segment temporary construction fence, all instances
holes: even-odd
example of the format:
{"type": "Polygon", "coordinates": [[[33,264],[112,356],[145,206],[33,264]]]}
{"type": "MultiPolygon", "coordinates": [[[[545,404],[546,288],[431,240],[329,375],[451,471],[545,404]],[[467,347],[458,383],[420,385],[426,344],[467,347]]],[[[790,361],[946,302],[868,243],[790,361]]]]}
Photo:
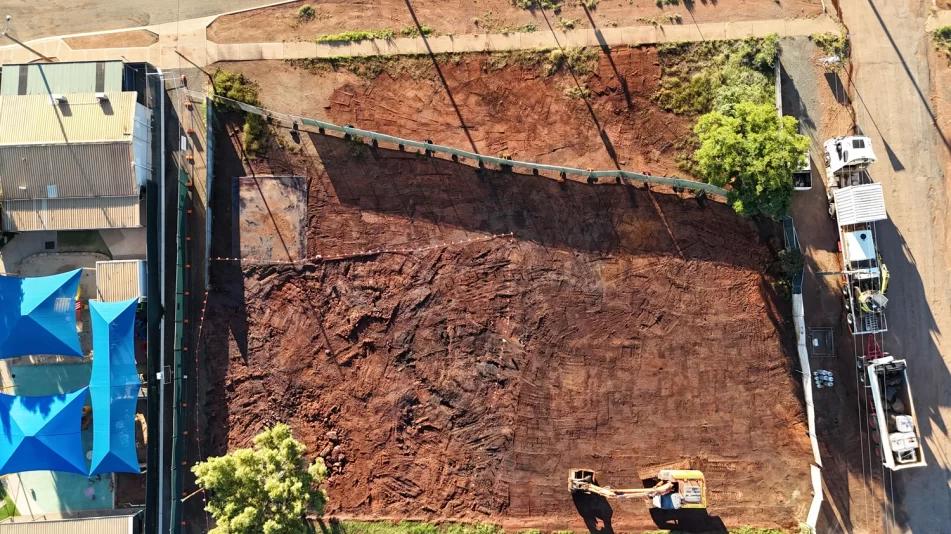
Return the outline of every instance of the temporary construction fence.
{"type": "Polygon", "coordinates": [[[624,170],[603,170],[599,171],[520,161],[480,154],[459,149],[435,144],[429,140],[421,142],[360,129],[347,125],[342,126],[323,121],[275,112],[216,95],[209,96],[203,93],[187,90],[186,93],[190,98],[203,100],[207,97],[217,102],[264,117],[269,123],[280,122],[294,130],[298,130],[302,127],[317,128],[317,133],[336,132],[352,138],[363,138],[375,146],[382,142],[403,149],[408,148],[421,150],[428,154],[445,154],[455,161],[474,161],[481,168],[491,165],[509,169],[524,169],[536,174],[543,172],[563,176],[576,176],[584,179],[591,183],[597,183],[603,179],[619,182],[631,181],[670,187],[675,189],[694,191],[700,194],[727,197],[727,191],[714,185],[685,179],[664,177],[624,170]]]}
{"type": "MultiPolygon", "coordinates": [[[[810,507],[805,524],[815,532],[819,513],[823,499],[821,470],[822,464],[815,427],[815,411],[811,378],[812,374],[807,347],[804,310],[802,294],[803,290],[804,268],[792,277],[792,298],[793,320],[802,380],[808,427],[808,432],[814,456],[814,463],[811,467],[811,476],[813,488],[813,500],[810,507]]],[[[792,217],[786,217],[782,220],[786,249],[802,252],[792,217]]]]}

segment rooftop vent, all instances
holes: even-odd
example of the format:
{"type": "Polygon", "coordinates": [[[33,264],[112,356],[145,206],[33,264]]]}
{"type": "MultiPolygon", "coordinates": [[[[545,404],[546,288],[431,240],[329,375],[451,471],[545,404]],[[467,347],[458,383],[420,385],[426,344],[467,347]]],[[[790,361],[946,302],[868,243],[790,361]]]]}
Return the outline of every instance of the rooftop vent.
{"type": "Polygon", "coordinates": [[[66,96],[61,94],[50,94],[49,101],[51,105],[56,105],[67,102],[66,96]]]}
{"type": "Polygon", "coordinates": [[[108,95],[104,92],[96,92],[95,95],[98,101],[101,102],[107,102],[110,100],[109,99],[108,95]]]}

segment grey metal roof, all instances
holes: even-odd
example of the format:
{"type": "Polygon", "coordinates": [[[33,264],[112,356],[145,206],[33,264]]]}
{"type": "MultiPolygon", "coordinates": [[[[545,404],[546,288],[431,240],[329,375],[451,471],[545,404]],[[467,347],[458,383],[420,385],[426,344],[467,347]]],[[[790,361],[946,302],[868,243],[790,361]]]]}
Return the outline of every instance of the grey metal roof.
{"type": "Polygon", "coordinates": [[[133,164],[132,144],[128,142],[10,146],[0,146],[0,196],[1,200],[137,195],[138,191],[133,164]]]}
{"type": "Polygon", "coordinates": [[[102,517],[80,517],[44,520],[31,520],[30,515],[25,515],[13,517],[0,523],[0,532],[12,534],[134,534],[138,531],[137,526],[139,521],[135,514],[105,511],[114,515],[102,517]]]}
{"type": "Polygon", "coordinates": [[[0,145],[48,144],[114,141],[130,141],[133,135],[137,111],[144,121],[148,121],[149,111],[136,102],[137,93],[133,92],[106,93],[106,99],[98,99],[95,93],[81,93],[65,95],[66,99],[63,103],[52,104],[48,95],[0,96],[0,145]]]}
{"type": "Polygon", "coordinates": [[[868,222],[872,222],[887,219],[882,187],[881,183],[872,183],[841,188],[834,191],[834,198],[836,210],[836,218],[840,227],[868,222]]]}
{"type": "Polygon", "coordinates": [[[0,206],[2,213],[2,230],[11,232],[47,230],[68,230],[142,227],[144,203],[136,196],[123,196],[121,197],[71,198],[3,201],[0,206]]]}
{"type": "Polygon", "coordinates": [[[5,95],[44,94],[52,93],[61,94],[89,92],[122,92],[124,66],[122,61],[100,61],[98,62],[72,62],[21,64],[4,65],[0,82],[0,94],[5,95]]]}

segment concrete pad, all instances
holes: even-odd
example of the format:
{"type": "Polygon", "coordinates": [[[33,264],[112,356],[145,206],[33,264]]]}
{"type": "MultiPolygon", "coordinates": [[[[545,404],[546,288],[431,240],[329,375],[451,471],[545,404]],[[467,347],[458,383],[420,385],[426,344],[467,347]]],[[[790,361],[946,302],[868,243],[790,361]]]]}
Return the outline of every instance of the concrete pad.
{"type": "Polygon", "coordinates": [[[724,23],[709,23],[701,25],[699,31],[702,35],[703,39],[712,40],[722,40],[726,39],[726,27],[724,23]]]}
{"type": "Polygon", "coordinates": [[[556,42],[555,47],[565,47],[569,46],[569,40],[568,35],[565,31],[556,30],[549,32],[556,42]]]}
{"type": "Polygon", "coordinates": [[[573,30],[566,32],[567,41],[565,46],[574,47],[580,47],[597,46],[597,40],[594,33],[594,30],[588,29],[582,29],[578,30],[573,30]]]}
{"type": "Polygon", "coordinates": [[[753,33],[753,29],[754,23],[749,21],[743,22],[730,22],[726,23],[725,33],[727,39],[742,39],[751,36],[753,33]]]}
{"type": "Polygon", "coordinates": [[[240,59],[240,45],[236,44],[218,44],[216,48],[217,48],[218,61],[235,61],[240,59]]]}
{"type": "Polygon", "coordinates": [[[321,47],[327,48],[330,52],[326,57],[346,57],[351,55],[351,47],[353,43],[349,42],[324,42],[322,43],[316,43],[321,47]]]}
{"type": "Polygon", "coordinates": [[[419,39],[413,38],[399,38],[388,41],[388,46],[390,50],[396,50],[395,54],[420,54],[426,52],[426,48],[419,39]]]}
{"type": "Polygon", "coordinates": [[[452,37],[445,36],[436,37],[418,38],[418,45],[421,53],[426,53],[431,52],[435,54],[444,53],[451,53],[453,49],[453,42],[452,37]]]}
{"type": "Polygon", "coordinates": [[[453,36],[453,53],[460,53],[481,52],[487,50],[488,41],[485,34],[468,34],[462,35],[453,36]]]}
{"type": "Polygon", "coordinates": [[[781,35],[786,35],[786,21],[782,20],[765,20],[763,21],[755,21],[753,25],[752,34],[755,37],[762,38],[774,33],[781,35]]]}
{"type": "Polygon", "coordinates": [[[286,59],[290,59],[311,58],[316,56],[316,51],[317,45],[313,42],[283,42],[285,60],[286,59]]]}
{"type": "Polygon", "coordinates": [[[556,46],[554,36],[549,32],[535,32],[531,33],[523,33],[520,39],[522,48],[525,49],[548,48],[552,48],[556,46]]]}
{"type": "Polygon", "coordinates": [[[486,34],[486,50],[496,51],[513,50],[518,49],[520,45],[520,34],[516,33],[511,34],[486,34]]]}
{"type": "Polygon", "coordinates": [[[622,28],[604,28],[595,31],[595,45],[601,45],[602,42],[608,46],[616,46],[624,44],[622,28]],[[599,35],[601,39],[598,39],[599,35]]]}
{"type": "Polygon", "coordinates": [[[261,50],[262,58],[268,60],[279,60],[284,58],[284,47],[283,43],[261,43],[261,50]]]}
{"type": "Polygon", "coordinates": [[[622,43],[629,45],[635,45],[652,43],[656,42],[656,29],[652,26],[637,26],[635,27],[627,27],[621,29],[622,35],[622,43]]]}
{"type": "Polygon", "coordinates": [[[658,42],[672,42],[697,40],[699,34],[697,33],[696,28],[692,25],[688,26],[676,25],[661,25],[657,27],[658,42]],[[697,37],[691,39],[692,35],[697,37]]]}
{"type": "Polygon", "coordinates": [[[376,55],[379,48],[376,44],[376,40],[366,40],[362,41],[355,41],[351,43],[349,52],[351,57],[359,57],[376,55]]]}
{"type": "Polygon", "coordinates": [[[345,55],[349,55],[349,46],[346,47],[332,46],[326,43],[315,43],[316,47],[315,53],[315,57],[323,58],[340,57],[342,53],[345,55]]]}

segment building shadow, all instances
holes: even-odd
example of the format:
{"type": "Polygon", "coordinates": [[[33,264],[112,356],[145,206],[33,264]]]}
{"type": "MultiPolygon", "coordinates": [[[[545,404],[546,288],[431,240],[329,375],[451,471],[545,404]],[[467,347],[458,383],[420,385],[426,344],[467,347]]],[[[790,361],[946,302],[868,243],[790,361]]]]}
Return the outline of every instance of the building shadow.
{"type": "Polygon", "coordinates": [[[232,258],[239,245],[235,233],[234,188],[237,183],[236,178],[252,174],[245,169],[240,140],[233,135],[238,123],[235,116],[218,113],[220,124],[216,125],[214,170],[215,176],[209,201],[212,210],[209,277],[210,286],[204,321],[203,342],[196,348],[202,356],[202,369],[206,390],[203,412],[205,420],[209,422],[205,436],[208,447],[206,455],[222,454],[227,451],[229,411],[225,381],[229,369],[231,342],[246,361],[248,346],[248,319],[246,313],[243,269],[240,261],[219,260],[215,258],[232,258]]]}

